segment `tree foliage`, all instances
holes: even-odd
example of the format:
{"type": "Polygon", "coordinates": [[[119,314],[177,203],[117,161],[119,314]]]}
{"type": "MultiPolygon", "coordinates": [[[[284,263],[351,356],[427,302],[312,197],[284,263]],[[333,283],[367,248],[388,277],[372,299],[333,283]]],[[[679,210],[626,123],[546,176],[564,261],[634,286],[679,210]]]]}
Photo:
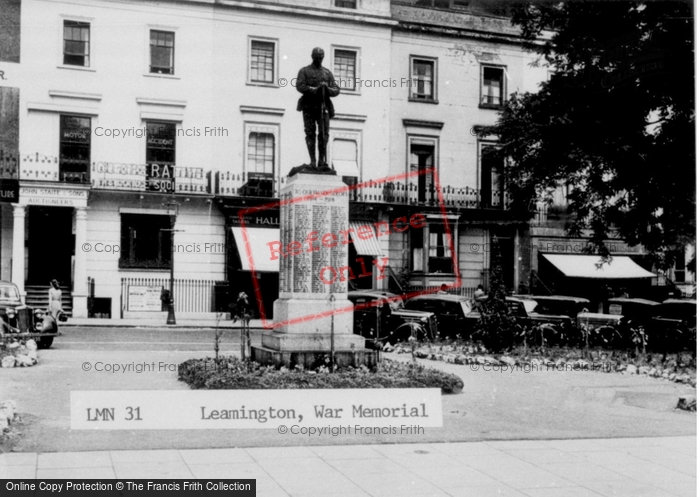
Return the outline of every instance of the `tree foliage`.
{"type": "Polygon", "coordinates": [[[514,338],[519,330],[515,318],[511,316],[506,302],[507,290],[502,277],[502,260],[497,238],[493,237],[491,245],[491,253],[492,261],[489,279],[489,287],[488,298],[478,303],[478,308],[480,316],[474,337],[481,341],[486,348],[493,352],[500,352],[509,348],[514,344],[514,338]]]}
{"type": "Polygon", "coordinates": [[[620,1],[572,2],[515,4],[512,22],[520,26],[527,48],[540,54],[538,64],[546,64],[551,71],[549,80],[541,84],[539,93],[512,94],[496,125],[483,130],[482,135],[496,135],[502,146],[500,153],[508,159],[504,174],[514,208],[526,209],[534,199],[543,198],[560,184],[569,184],[569,210],[574,220],[568,227],[571,235],[581,236],[585,229],[591,229],[591,243],[598,253],[608,255],[603,242],[615,228],[627,243],[643,245],[662,267],[669,263],[674,252],[695,240],[695,200],[693,8],[691,3],[667,1],[641,3],[620,1]]]}

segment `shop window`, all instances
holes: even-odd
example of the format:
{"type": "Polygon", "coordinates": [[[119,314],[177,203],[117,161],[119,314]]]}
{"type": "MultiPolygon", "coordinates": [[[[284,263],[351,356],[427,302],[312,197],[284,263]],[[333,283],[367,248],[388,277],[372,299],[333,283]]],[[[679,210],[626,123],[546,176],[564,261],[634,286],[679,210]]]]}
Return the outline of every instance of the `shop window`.
{"type": "Polygon", "coordinates": [[[85,22],[81,22],[65,20],[63,32],[63,65],[70,65],[88,67],[90,66],[90,24],[85,22]]]}
{"type": "Polygon", "coordinates": [[[119,268],[169,269],[171,264],[172,250],[171,242],[172,238],[170,216],[164,215],[136,214],[121,214],[121,245],[119,268]]]}
{"type": "Polygon", "coordinates": [[[150,32],[150,73],[174,75],[174,44],[175,32],[152,30],[150,32]]]}
{"type": "Polygon", "coordinates": [[[59,165],[60,175],[60,180],[66,182],[89,183],[90,161],[90,148],[91,122],[90,118],[77,116],[60,115],[60,161],[59,165]]]}

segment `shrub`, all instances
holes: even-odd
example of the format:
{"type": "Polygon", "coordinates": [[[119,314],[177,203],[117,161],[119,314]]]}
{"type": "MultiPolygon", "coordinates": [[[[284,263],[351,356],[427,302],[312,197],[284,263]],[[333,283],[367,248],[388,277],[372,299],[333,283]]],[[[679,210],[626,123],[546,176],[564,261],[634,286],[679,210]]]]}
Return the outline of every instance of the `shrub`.
{"type": "Polygon", "coordinates": [[[224,357],[217,361],[213,358],[191,359],[178,366],[178,378],[194,389],[330,389],[353,388],[441,388],[444,393],[458,393],[463,387],[463,382],[458,376],[422,366],[387,360],[382,361],[374,371],[365,367],[337,369],[332,375],[326,365],[312,370],[305,370],[300,367],[293,369],[282,368],[278,369],[272,366],[264,366],[249,360],[242,361],[235,357],[224,357]]]}

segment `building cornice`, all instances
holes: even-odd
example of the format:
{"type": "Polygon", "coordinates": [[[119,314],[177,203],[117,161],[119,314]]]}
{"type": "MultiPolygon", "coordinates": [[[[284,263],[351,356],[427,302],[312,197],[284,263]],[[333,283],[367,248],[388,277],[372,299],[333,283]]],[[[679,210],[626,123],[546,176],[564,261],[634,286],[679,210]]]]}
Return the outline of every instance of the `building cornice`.
{"type": "Polygon", "coordinates": [[[207,4],[217,7],[224,7],[248,10],[317,18],[326,18],[335,21],[342,21],[367,24],[372,24],[391,27],[396,25],[398,22],[389,15],[385,16],[375,14],[359,12],[349,12],[345,10],[338,10],[288,4],[283,4],[258,1],[232,0],[185,0],[186,3],[207,4]]]}
{"type": "Polygon", "coordinates": [[[285,112],[285,109],[281,108],[264,107],[256,106],[244,105],[240,105],[240,112],[244,114],[247,113],[259,114],[274,115],[283,116],[285,112]]]}
{"type": "Polygon", "coordinates": [[[442,129],[444,125],[444,122],[422,120],[414,119],[403,119],[403,123],[405,127],[419,127],[437,129],[442,129]]]}
{"type": "Polygon", "coordinates": [[[102,95],[98,94],[75,92],[66,91],[58,90],[49,90],[49,96],[51,97],[66,98],[82,100],[101,101],[102,99],[102,95]]]}
{"type": "Polygon", "coordinates": [[[525,42],[520,36],[469,29],[462,29],[428,24],[421,22],[415,22],[399,21],[398,25],[393,29],[396,31],[402,31],[414,34],[426,34],[443,36],[448,37],[465,38],[522,46],[525,42]]]}

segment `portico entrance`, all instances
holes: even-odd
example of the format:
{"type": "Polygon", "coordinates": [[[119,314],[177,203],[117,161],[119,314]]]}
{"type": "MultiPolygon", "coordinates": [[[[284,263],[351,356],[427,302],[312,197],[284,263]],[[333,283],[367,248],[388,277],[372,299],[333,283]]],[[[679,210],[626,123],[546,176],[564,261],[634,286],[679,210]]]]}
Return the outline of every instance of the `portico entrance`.
{"type": "Polygon", "coordinates": [[[27,218],[28,229],[27,246],[28,262],[27,285],[42,285],[48,288],[50,280],[56,279],[61,286],[72,287],[71,274],[71,263],[75,244],[72,229],[73,208],[55,207],[29,206],[27,218]]]}

